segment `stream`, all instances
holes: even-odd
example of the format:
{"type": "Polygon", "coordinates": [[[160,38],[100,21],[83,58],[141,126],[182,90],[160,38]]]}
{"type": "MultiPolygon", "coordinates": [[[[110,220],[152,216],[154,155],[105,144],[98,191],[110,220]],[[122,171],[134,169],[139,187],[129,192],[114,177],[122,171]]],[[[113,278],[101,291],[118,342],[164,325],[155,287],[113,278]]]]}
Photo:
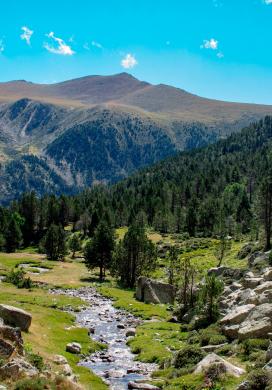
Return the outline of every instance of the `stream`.
{"type": "Polygon", "coordinates": [[[112,390],[127,390],[129,382],[147,382],[150,378],[150,374],[157,368],[156,364],[143,363],[135,361],[135,356],[130,350],[126,343],[128,338],[126,334],[129,333],[133,334],[133,329],[142,322],[131,314],[125,311],[114,308],[111,300],[106,298],[99,294],[95,288],[89,287],[86,287],[74,290],[53,290],[52,292],[56,294],[63,294],[80,298],[89,305],[76,314],[76,321],[79,325],[88,329],[91,338],[95,340],[106,344],[108,348],[93,354],[82,359],[79,364],[90,369],[107,383],[112,390]]]}

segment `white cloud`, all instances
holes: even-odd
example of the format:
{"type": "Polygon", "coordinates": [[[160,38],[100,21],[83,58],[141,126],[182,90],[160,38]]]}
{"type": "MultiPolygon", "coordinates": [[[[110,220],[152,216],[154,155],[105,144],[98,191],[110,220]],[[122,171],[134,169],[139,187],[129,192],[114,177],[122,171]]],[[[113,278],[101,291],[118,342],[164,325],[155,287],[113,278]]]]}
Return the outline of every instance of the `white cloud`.
{"type": "Polygon", "coordinates": [[[269,5],[272,4],[272,0],[264,0],[265,4],[269,5]]]}
{"type": "Polygon", "coordinates": [[[97,48],[102,49],[103,47],[99,42],[93,41],[92,40],[91,45],[97,48]]]}
{"type": "Polygon", "coordinates": [[[138,63],[134,55],[133,55],[129,53],[122,59],[121,63],[122,67],[126,69],[131,69],[135,67],[138,63]]]}
{"type": "Polygon", "coordinates": [[[4,43],[2,39],[0,39],[0,54],[2,54],[4,52],[5,48],[4,43]]]}
{"type": "Polygon", "coordinates": [[[21,29],[23,32],[20,36],[21,39],[26,41],[26,42],[29,46],[31,43],[31,38],[34,32],[35,31],[33,31],[27,27],[25,26],[24,25],[21,29]]]}
{"type": "Polygon", "coordinates": [[[201,44],[201,48],[208,49],[217,50],[218,48],[218,44],[219,42],[213,38],[209,39],[211,40],[204,40],[202,46],[201,44]]]}
{"type": "Polygon", "coordinates": [[[49,38],[54,42],[55,42],[55,46],[54,44],[50,44],[46,42],[44,45],[44,48],[50,52],[55,54],[64,55],[71,55],[75,54],[75,53],[70,46],[66,44],[64,40],[55,36],[54,32],[50,32],[50,33],[46,35],[49,38]]]}
{"type": "Polygon", "coordinates": [[[224,54],[222,52],[218,52],[217,55],[217,57],[221,59],[222,58],[224,58],[224,54]]]}

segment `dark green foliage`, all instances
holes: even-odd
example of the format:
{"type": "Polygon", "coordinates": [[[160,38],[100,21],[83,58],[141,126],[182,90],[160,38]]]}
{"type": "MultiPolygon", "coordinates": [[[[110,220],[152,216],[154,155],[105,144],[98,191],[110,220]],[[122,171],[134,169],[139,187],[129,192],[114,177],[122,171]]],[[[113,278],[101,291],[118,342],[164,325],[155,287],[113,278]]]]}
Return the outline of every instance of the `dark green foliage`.
{"type": "Polygon", "coordinates": [[[114,234],[112,229],[106,222],[102,221],[95,230],[93,238],[87,242],[84,252],[85,264],[90,269],[97,267],[99,267],[100,271],[99,279],[101,283],[105,276],[106,268],[108,268],[111,263],[113,250],[114,250],[114,234]]]}
{"type": "Polygon", "coordinates": [[[129,227],[128,231],[125,235],[124,239],[117,244],[113,259],[112,270],[113,274],[119,278],[121,283],[124,287],[133,288],[135,285],[136,281],[139,276],[148,276],[151,271],[155,268],[157,257],[157,251],[155,246],[147,237],[144,227],[138,223],[134,223],[129,227]]]}
{"type": "Polygon", "coordinates": [[[18,381],[15,385],[14,390],[43,390],[48,389],[48,380],[46,379],[34,378],[32,379],[25,379],[18,381]]]}
{"type": "Polygon", "coordinates": [[[219,315],[218,306],[218,299],[222,293],[224,288],[224,283],[213,274],[205,277],[204,283],[201,288],[199,295],[199,301],[200,307],[208,322],[208,323],[212,323],[217,320],[219,315]]]}
{"type": "Polygon", "coordinates": [[[200,331],[200,344],[201,346],[212,345],[218,345],[227,342],[227,338],[224,335],[220,334],[220,329],[218,329],[218,327],[214,325],[212,325],[207,328],[200,331]]]}
{"type": "Polygon", "coordinates": [[[244,355],[247,356],[254,352],[259,351],[261,350],[266,351],[269,345],[269,340],[267,339],[248,339],[244,341],[243,340],[242,346],[244,355]]]}
{"type": "Polygon", "coordinates": [[[68,246],[69,244],[69,248],[72,252],[72,256],[74,259],[75,255],[75,252],[80,250],[81,248],[81,243],[80,238],[78,233],[74,233],[69,239],[68,246]]]}
{"type": "Polygon", "coordinates": [[[23,269],[17,269],[19,270],[14,269],[8,273],[5,280],[8,282],[13,284],[19,288],[24,288],[29,289],[33,287],[33,284],[30,278],[29,277],[27,278],[25,277],[26,273],[23,269]]]}
{"type": "Polygon", "coordinates": [[[65,233],[61,225],[56,226],[58,225],[51,224],[44,238],[43,242],[43,246],[49,260],[62,260],[64,257],[66,253],[65,237],[65,233]]]}
{"type": "Polygon", "coordinates": [[[226,373],[226,366],[222,363],[217,363],[219,364],[214,364],[208,367],[205,371],[205,377],[208,378],[211,382],[211,384],[214,384],[222,378],[226,373]]]}
{"type": "Polygon", "coordinates": [[[21,220],[20,216],[16,213],[15,213],[11,215],[11,218],[9,224],[8,222],[7,229],[5,235],[5,244],[7,252],[15,252],[15,251],[20,245],[22,241],[22,234],[20,226],[21,222],[21,220]]]}
{"type": "Polygon", "coordinates": [[[174,357],[173,364],[174,367],[178,369],[183,368],[189,368],[195,365],[199,362],[204,358],[205,354],[200,348],[201,347],[193,346],[188,346],[178,351],[174,357]]]}
{"type": "Polygon", "coordinates": [[[44,361],[42,356],[33,352],[30,348],[26,348],[26,357],[29,362],[40,371],[42,371],[43,370],[45,366],[44,361]]]}
{"type": "Polygon", "coordinates": [[[248,380],[249,383],[248,390],[267,390],[271,388],[272,382],[271,374],[268,371],[261,369],[254,371],[250,373],[248,380]]]}

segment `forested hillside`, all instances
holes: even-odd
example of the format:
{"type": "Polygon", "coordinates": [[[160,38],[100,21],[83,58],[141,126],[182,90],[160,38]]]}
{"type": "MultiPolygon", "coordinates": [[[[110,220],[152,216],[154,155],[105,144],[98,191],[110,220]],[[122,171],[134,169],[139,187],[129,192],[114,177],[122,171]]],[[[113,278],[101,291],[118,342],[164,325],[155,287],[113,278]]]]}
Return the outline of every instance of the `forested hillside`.
{"type": "MultiPolygon", "coordinates": [[[[271,159],[272,117],[267,118],[244,129],[241,133],[232,135],[227,139],[206,147],[188,152],[184,152],[173,158],[169,158],[161,163],[146,169],[123,181],[110,187],[98,185],[73,197],[48,195],[39,200],[34,194],[26,195],[18,202],[14,202],[9,210],[2,209],[1,231],[3,235],[7,234],[7,222],[10,218],[5,219],[3,215],[18,213],[23,219],[23,225],[31,223],[30,241],[40,239],[51,223],[66,225],[69,221],[73,223],[73,229],[79,228],[91,235],[100,221],[105,220],[114,227],[128,225],[137,218],[161,232],[185,232],[192,236],[199,235],[206,236],[224,231],[231,235],[256,230],[258,218],[262,218],[259,212],[260,204],[271,195],[271,159]]],[[[49,177],[50,173],[40,164],[40,176],[49,177]]],[[[63,183],[59,181],[59,186],[55,188],[49,187],[49,191],[61,191],[63,183]]]]}

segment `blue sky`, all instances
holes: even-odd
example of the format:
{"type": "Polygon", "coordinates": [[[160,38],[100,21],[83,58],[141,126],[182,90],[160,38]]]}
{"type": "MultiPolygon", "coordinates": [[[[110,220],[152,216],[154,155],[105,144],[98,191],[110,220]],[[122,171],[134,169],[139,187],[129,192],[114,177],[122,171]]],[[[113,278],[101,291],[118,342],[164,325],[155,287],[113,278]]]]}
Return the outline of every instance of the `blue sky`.
{"type": "Polygon", "coordinates": [[[0,81],[20,79],[43,83],[49,83],[91,74],[113,74],[126,71],[138,78],[153,83],[164,83],[182,88],[199,95],[218,99],[272,104],[272,0],[133,0],[71,0],[61,1],[45,0],[33,1],[8,0],[2,2],[0,17],[0,81]]]}

